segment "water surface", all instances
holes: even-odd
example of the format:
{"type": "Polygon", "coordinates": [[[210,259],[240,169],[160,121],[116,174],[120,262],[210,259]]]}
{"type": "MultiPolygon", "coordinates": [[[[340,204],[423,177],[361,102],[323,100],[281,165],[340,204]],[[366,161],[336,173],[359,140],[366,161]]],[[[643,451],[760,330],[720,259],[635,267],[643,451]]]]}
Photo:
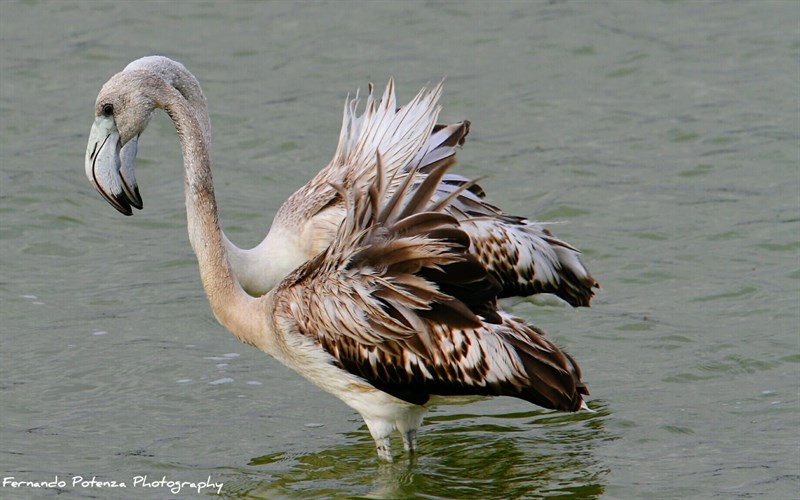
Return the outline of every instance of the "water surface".
{"type": "Polygon", "coordinates": [[[396,498],[536,498],[549,495],[579,498],[790,498],[800,489],[800,129],[797,85],[800,72],[800,8],[796,2],[624,2],[452,3],[61,2],[7,1],[0,5],[0,305],[2,336],[0,360],[0,469],[4,476],[29,481],[65,480],[67,486],[37,490],[3,487],[0,497],[171,497],[166,488],[105,489],[70,485],[73,476],[132,483],[134,476],[200,483],[210,476],[225,497],[318,498],[362,496],[396,498]],[[457,171],[469,176],[489,176],[482,182],[491,199],[509,212],[554,222],[555,233],[584,250],[584,261],[604,287],[591,309],[573,310],[552,301],[507,301],[506,308],[542,327],[580,362],[593,396],[593,414],[562,415],[507,398],[434,409],[421,433],[419,457],[379,465],[370,436],[355,412],[225,332],[210,315],[185,231],[180,152],[171,122],[159,114],[140,141],[137,173],[146,209],[132,218],[121,217],[95,193],[83,175],[83,158],[95,96],[104,81],[135,58],[157,52],[181,61],[198,76],[208,97],[214,131],[213,160],[222,224],[242,247],[259,242],[281,202],[328,161],[334,150],[346,93],[396,77],[401,101],[446,75],[443,120],[471,119],[474,125],[457,171]]]}

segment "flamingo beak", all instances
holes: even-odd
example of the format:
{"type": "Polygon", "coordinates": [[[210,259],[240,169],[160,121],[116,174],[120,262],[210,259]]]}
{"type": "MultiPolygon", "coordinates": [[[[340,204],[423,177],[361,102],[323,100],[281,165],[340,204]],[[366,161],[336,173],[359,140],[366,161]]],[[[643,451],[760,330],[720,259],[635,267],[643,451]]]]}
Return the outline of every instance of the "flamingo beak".
{"type": "Polygon", "coordinates": [[[138,134],[122,146],[120,153],[120,162],[121,160],[120,172],[123,183],[122,183],[124,191],[130,205],[139,210],[143,209],[143,203],[134,173],[134,163],[138,148],[138,142],[139,136],[138,134]]]}
{"type": "Polygon", "coordinates": [[[90,132],[85,161],[85,171],[88,179],[105,199],[120,212],[126,215],[132,215],[132,206],[140,210],[143,206],[142,201],[134,175],[133,164],[137,152],[138,136],[130,140],[124,147],[121,143],[119,132],[112,117],[97,116],[90,132]]]}

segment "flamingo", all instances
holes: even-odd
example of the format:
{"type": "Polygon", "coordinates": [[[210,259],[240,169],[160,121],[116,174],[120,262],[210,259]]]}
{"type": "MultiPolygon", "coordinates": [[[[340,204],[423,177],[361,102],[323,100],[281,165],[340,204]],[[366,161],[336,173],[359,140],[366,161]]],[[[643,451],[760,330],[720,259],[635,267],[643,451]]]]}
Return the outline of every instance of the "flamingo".
{"type": "Polygon", "coordinates": [[[183,154],[188,236],[197,258],[204,289],[215,318],[241,341],[267,353],[360,412],[375,442],[379,458],[392,461],[389,436],[398,429],[406,450],[416,450],[416,433],[429,406],[443,398],[466,395],[518,397],[546,408],[569,411],[588,408],[583,398],[588,393],[576,361],[547,339],[542,331],[499,309],[498,297],[544,291],[556,293],[575,305],[587,305],[596,284],[577,258],[577,251],[528,219],[509,216],[486,202],[484,193],[475,183],[447,171],[454,162],[454,149],[468,133],[468,121],[446,126],[436,125],[441,84],[428,93],[424,88],[407,105],[397,108],[391,80],[379,104],[369,92],[365,114],[356,116],[356,99],[347,102],[335,160],[282,205],[264,242],[252,250],[237,249],[219,227],[209,151],[211,136],[206,101],[197,79],[181,64],[159,55],[136,60],[101,87],[84,163],[88,178],[109,203],[126,215],[143,206],[132,167],[140,136],[156,108],[165,111],[175,125],[183,154]]]}

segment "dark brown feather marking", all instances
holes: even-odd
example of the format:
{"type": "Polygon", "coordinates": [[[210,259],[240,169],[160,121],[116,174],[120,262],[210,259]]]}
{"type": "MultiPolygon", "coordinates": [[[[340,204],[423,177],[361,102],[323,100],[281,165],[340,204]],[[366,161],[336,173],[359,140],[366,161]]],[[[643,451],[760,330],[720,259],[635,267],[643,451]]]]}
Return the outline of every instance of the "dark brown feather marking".
{"type": "MultiPolygon", "coordinates": [[[[382,179],[363,192],[349,191],[351,211],[328,250],[299,269],[279,286],[276,302],[277,314],[294,322],[297,333],[318,343],[339,367],[366,380],[376,388],[414,404],[424,404],[431,395],[508,395],[524,399],[544,407],[573,411],[579,408],[586,390],[575,361],[542,336],[541,332],[498,310],[496,300],[501,288],[478,259],[469,254],[465,242],[472,242],[457,218],[437,212],[424,212],[437,192],[434,184],[440,182],[449,166],[444,163],[424,176],[412,170],[391,198],[382,179]],[[304,317],[297,317],[291,302],[303,302],[304,317]]],[[[490,246],[488,251],[502,257],[500,249],[490,246]]]]}

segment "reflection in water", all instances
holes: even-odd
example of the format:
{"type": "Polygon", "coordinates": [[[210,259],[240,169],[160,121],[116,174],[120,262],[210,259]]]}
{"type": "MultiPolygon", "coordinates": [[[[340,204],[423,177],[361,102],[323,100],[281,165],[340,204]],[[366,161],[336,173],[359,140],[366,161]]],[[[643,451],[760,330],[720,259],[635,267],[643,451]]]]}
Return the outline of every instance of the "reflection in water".
{"type": "Polygon", "coordinates": [[[231,497],[266,498],[328,498],[335,497],[394,498],[519,498],[556,495],[561,497],[594,498],[602,495],[607,468],[592,452],[599,443],[616,438],[603,426],[609,414],[602,402],[593,401],[594,413],[564,414],[540,411],[484,416],[465,413],[429,416],[424,427],[418,455],[411,457],[397,453],[393,464],[380,463],[375,459],[372,440],[364,428],[348,435],[350,443],[337,448],[300,456],[277,453],[254,458],[249,464],[252,468],[226,479],[225,494],[231,497]]]}

